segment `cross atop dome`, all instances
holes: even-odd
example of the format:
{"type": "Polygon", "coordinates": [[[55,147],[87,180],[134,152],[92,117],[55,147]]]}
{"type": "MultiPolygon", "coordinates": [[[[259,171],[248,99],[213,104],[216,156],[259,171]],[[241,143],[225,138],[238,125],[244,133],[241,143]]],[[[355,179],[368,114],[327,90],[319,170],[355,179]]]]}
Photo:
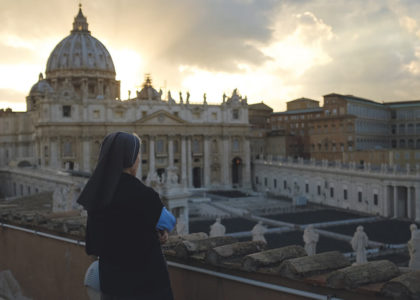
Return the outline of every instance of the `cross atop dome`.
{"type": "Polygon", "coordinates": [[[82,9],[82,5],[83,4],[79,3],[79,11],[77,15],[74,20],[73,25],[73,30],[70,32],[83,32],[90,33],[89,29],[88,31],[88,26],[87,19],[83,14],[82,9]]]}
{"type": "Polygon", "coordinates": [[[147,73],[146,75],[145,73],[145,82],[143,83],[143,87],[152,87],[152,84],[151,75],[147,73]]]}

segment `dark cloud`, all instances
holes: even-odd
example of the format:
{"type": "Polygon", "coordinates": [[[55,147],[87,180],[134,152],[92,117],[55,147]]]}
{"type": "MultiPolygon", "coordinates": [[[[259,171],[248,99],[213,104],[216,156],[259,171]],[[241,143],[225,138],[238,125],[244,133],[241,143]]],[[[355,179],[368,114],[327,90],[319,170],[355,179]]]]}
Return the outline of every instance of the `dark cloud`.
{"type": "MultiPolygon", "coordinates": [[[[104,0],[100,1],[85,1],[83,8],[93,35],[103,42],[110,49],[131,49],[139,52],[143,58],[142,73],[151,72],[157,87],[163,87],[166,79],[169,85],[181,89],[184,73],[180,73],[179,65],[195,67],[204,70],[238,74],[238,64],[245,64],[258,71],[266,70],[272,75],[274,90],[280,85],[286,90],[296,89],[296,95],[317,98],[331,92],[348,93],[379,100],[415,99],[420,88],[420,58],[416,55],[420,48],[420,38],[416,34],[420,29],[420,1],[408,0],[383,1],[369,0],[302,1],[292,0],[179,0],[175,1],[165,0],[104,0]],[[314,64],[300,76],[294,76],[293,70],[270,67],[271,62],[277,59],[262,52],[263,47],[282,40],[294,32],[298,27],[303,30],[300,38],[309,45],[321,48],[331,61],[314,64]],[[416,28],[411,31],[400,22],[404,18],[409,18],[416,28]],[[410,71],[407,67],[410,63],[419,65],[419,72],[410,71]],[[333,38],[323,37],[325,28],[330,28],[333,38]],[[324,29],[315,27],[324,23],[324,29]]],[[[69,34],[74,17],[77,13],[77,2],[61,0],[47,1],[13,0],[3,4],[0,13],[0,34],[14,34],[23,39],[56,39],[56,43],[69,34]]],[[[32,58],[30,51],[23,49],[12,49],[0,44],[1,63],[22,63],[32,58]]],[[[261,100],[257,90],[254,95],[248,94],[251,103],[253,99],[261,100]]],[[[265,85],[264,96],[270,90],[265,85]]]]}
{"type": "MultiPolygon", "coordinates": [[[[323,49],[332,60],[328,63],[315,66],[306,71],[302,77],[286,79],[286,85],[300,84],[302,87],[301,92],[310,97],[318,98],[323,95],[333,92],[358,95],[380,101],[420,98],[420,93],[416,93],[420,88],[420,79],[419,74],[413,74],[406,67],[410,62],[417,61],[416,50],[419,45],[419,38],[401,25],[401,18],[408,15],[400,11],[398,6],[389,6],[387,2],[377,1],[354,1],[350,2],[336,1],[325,10],[321,5],[319,0],[304,4],[300,9],[310,11],[331,27],[336,38],[323,42],[323,49]]],[[[293,11],[299,10],[296,6],[292,6],[293,11]]],[[[404,5],[404,11],[410,11],[404,5]]]]}
{"type": "Polygon", "coordinates": [[[95,27],[99,27],[98,36],[104,28],[111,28],[111,35],[113,40],[117,39],[119,43],[128,45],[145,53],[154,53],[149,59],[160,60],[177,65],[189,65],[215,71],[237,71],[237,63],[244,63],[258,65],[269,59],[259,50],[255,44],[264,44],[270,41],[272,32],[270,15],[276,4],[272,1],[237,1],[233,0],[217,1],[180,0],[175,2],[169,1],[147,1],[147,2],[126,0],[115,3],[110,11],[106,8],[97,8],[105,13],[100,15],[102,20],[96,20],[99,15],[95,15],[95,27]]]}

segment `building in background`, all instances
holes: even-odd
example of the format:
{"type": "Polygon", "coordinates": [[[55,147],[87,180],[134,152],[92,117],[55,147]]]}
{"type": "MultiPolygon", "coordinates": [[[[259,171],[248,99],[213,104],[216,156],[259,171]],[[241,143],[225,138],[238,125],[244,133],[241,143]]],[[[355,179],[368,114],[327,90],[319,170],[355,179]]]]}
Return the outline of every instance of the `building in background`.
{"type": "Polygon", "coordinates": [[[361,166],[368,163],[380,166],[382,164],[397,164],[404,167],[408,164],[414,166],[420,162],[420,101],[381,103],[349,95],[334,94],[324,95],[324,104],[321,108],[317,101],[304,98],[293,100],[287,103],[287,111],[273,113],[268,117],[268,122],[271,129],[266,134],[265,144],[266,148],[265,155],[276,155],[286,157],[335,161],[340,161],[345,163],[354,162],[361,166]],[[276,143],[271,142],[274,138],[276,143]]]}
{"type": "Polygon", "coordinates": [[[86,18],[80,7],[69,36],[65,37],[54,49],[48,59],[45,75],[40,74],[38,82],[32,87],[26,99],[27,105],[27,112],[0,111],[0,166],[32,166],[55,170],[64,169],[88,173],[94,169],[100,148],[100,143],[107,134],[116,131],[136,132],[142,139],[141,159],[142,163],[138,177],[144,180],[163,176],[166,168],[176,169],[176,176],[180,184],[187,188],[230,188],[235,187],[250,188],[250,140],[247,99],[240,96],[236,88],[230,98],[224,95],[220,104],[207,104],[206,94],[200,103],[192,103],[188,92],[185,97],[180,93],[179,102],[173,99],[169,91],[167,96],[153,88],[151,77],[147,75],[141,90],[136,92],[136,96],[124,101],[120,100],[120,82],[115,79],[116,73],[111,56],[105,46],[97,39],[91,35],[86,18]]]}

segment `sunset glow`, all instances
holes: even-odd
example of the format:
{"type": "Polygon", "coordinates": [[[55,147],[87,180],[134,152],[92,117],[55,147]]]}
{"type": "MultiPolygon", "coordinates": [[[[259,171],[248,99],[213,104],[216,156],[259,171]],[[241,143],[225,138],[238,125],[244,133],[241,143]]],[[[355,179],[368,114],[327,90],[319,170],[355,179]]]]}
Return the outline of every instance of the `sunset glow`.
{"type": "MultiPolygon", "coordinates": [[[[358,95],[378,101],[394,101],[419,98],[420,82],[420,24],[420,4],[414,1],[351,1],[335,1],[333,6],[319,0],[301,2],[291,1],[226,1],[211,4],[205,1],[181,0],[175,4],[164,0],[153,2],[128,0],[124,2],[106,0],[83,3],[83,11],[87,18],[92,35],[99,39],[111,53],[121,87],[121,98],[126,99],[130,89],[132,97],[141,86],[146,73],[150,73],[156,90],[163,88],[165,97],[169,89],[177,101],[179,92],[190,92],[192,102],[202,102],[204,92],[209,102],[220,103],[223,93],[230,94],[235,88],[252,103],[263,101],[277,110],[284,109],[285,102],[301,96],[321,100],[323,95],[333,92],[358,95]]],[[[56,45],[69,34],[77,8],[76,4],[63,0],[38,3],[25,1],[1,3],[1,14],[4,24],[0,30],[0,108],[11,107],[15,110],[21,110],[31,86],[36,83],[39,73],[44,72],[49,55],[56,45]],[[43,14],[45,10],[54,10],[57,15],[43,14]],[[26,7],[22,17],[22,6],[26,7]]]]}

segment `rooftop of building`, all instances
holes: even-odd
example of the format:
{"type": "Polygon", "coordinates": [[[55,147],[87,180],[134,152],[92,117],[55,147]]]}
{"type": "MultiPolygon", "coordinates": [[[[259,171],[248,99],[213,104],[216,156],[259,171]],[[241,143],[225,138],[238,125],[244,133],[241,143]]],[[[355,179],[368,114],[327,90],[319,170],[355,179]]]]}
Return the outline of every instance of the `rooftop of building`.
{"type": "Polygon", "coordinates": [[[419,107],[420,105],[420,100],[410,100],[406,101],[402,101],[388,102],[384,102],[384,105],[390,106],[392,108],[398,108],[415,107],[419,107]]]}
{"type": "Polygon", "coordinates": [[[300,114],[311,113],[322,112],[324,108],[318,107],[314,108],[309,108],[305,109],[291,110],[281,112],[277,112],[273,113],[273,116],[279,115],[283,115],[300,114]]]}
{"type": "MultiPolygon", "coordinates": [[[[420,279],[420,272],[409,271],[406,267],[408,257],[406,248],[394,249],[391,245],[406,243],[410,234],[408,221],[385,219],[353,212],[312,205],[300,208],[292,207],[287,199],[265,198],[261,206],[262,196],[220,191],[213,194],[205,194],[213,200],[205,202],[196,201],[191,204],[190,234],[182,236],[171,236],[168,243],[164,245],[164,252],[169,261],[202,268],[228,274],[234,273],[238,276],[252,278],[310,291],[322,291],[347,300],[349,295],[357,295],[363,299],[382,299],[393,296],[397,293],[405,293],[408,299],[417,299],[419,292],[418,285],[412,285],[420,279]],[[348,255],[351,250],[347,241],[360,223],[364,226],[369,238],[373,239],[369,244],[370,262],[359,266],[351,266],[354,257],[348,255]],[[321,236],[318,245],[319,254],[308,256],[303,248],[302,231],[309,224],[313,224],[321,236]],[[259,219],[268,229],[266,236],[267,244],[251,241],[251,229],[259,219]],[[228,233],[223,237],[209,237],[207,233],[216,216],[221,216],[228,233]],[[375,249],[383,250],[383,255],[374,255],[375,249]],[[400,287],[395,290],[396,282],[400,287]]],[[[86,217],[80,215],[80,211],[52,213],[52,193],[44,193],[23,198],[0,202],[0,223],[24,228],[69,239],[84,240],[86,217]]],[[[194,199],[199,199],[203,194],[197,194],[194,199]]]]}
{"type": "Polygon", "coordinates": [[[311,102],[315,103],[319,103],[319,101],[317,100],[312,99],[303,97],[302,97],[300,98],[299,98],[288,101],[286,102],[289,103],[299,101],[311,102]]]}
{"type": "Polygon", "coordinates": [[[249,110],[262,110],[273,111],[273,109],[269,106],[267,105],[263,102],[258,102],[260,103],[249,104],[248,107],[249,110]]]}
{"type": "Polygon", "coordinates": [[[350,101],[356,101],[368,103],[375,104],[382,104],[376,101],[364,98],[355,96],[350,94],[346,95],[344,95],[336,93],[331,93],[323,96],[325,97],[323,98],[328,97],[338,97],[343,98],[350,101]]]}

